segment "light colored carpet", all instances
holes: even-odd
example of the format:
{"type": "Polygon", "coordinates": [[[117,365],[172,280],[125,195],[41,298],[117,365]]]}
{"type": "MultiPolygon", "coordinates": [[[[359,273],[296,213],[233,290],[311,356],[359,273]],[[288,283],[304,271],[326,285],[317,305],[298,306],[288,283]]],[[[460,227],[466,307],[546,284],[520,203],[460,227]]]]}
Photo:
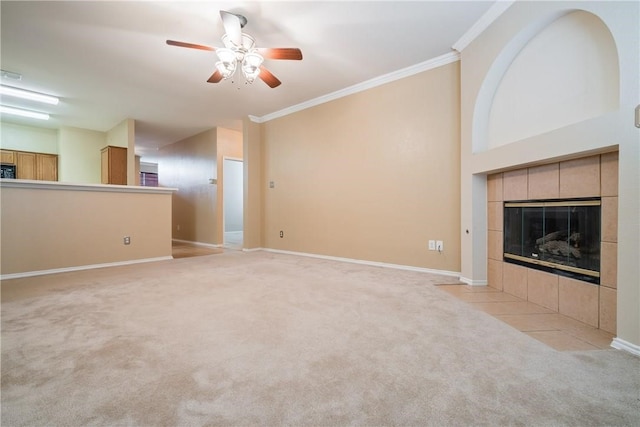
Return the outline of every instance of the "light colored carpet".
{"type": "Polygon", "coordinates": [[[452,279],[440,276],[262,252],[245,253],[233,251],[223,254],[6,281],[2,283],[2,426],[156,425],[175,426],[234,425],[364,425],[371,426],[394,425],[572,425],[577,426],[640,425],[640,359],[621,351],[557,352],[433,286],[452,279]]]}

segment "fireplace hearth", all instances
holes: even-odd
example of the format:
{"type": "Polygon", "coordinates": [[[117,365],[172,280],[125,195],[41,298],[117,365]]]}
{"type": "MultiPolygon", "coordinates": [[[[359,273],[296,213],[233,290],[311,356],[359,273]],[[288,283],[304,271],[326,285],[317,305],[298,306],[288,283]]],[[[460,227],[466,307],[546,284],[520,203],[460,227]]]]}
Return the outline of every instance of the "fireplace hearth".
{"type": "Polygon", "coordinates": [[[596,284],[600,283],[600,233],[601,203],[599,198],[584,199],[510,201],[504,202],[504,261],[514,263],[596,284]]]}

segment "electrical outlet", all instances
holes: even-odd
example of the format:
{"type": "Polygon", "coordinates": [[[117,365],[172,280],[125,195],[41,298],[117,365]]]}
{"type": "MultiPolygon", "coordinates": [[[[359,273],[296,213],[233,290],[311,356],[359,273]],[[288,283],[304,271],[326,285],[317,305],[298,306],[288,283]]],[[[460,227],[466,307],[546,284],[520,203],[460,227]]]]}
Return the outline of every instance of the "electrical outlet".
{"type": "Polygon", "coordinates": [[[130,245],[131,241],[130,236],[125,236],[123,239],[124,246],[125,245],[130,245]]]}
{"type": "Polygon", "coordinates": [[[284,232],[281,230],[279,233],[280,238],[283,238],[284,236],[284,232]]]}
{"type": "Polygon", "coordinates": [[[435,240],[429,240],[428,243],[428,249],[431,250],[436,250],[436,244],[435,240]]]}
{"type": "Polygon", "coordinates": [[[439,252],[443,252],[443,241],[438,240],[437,242],[436,240],[436,248],[438,251],[439,252]]]}

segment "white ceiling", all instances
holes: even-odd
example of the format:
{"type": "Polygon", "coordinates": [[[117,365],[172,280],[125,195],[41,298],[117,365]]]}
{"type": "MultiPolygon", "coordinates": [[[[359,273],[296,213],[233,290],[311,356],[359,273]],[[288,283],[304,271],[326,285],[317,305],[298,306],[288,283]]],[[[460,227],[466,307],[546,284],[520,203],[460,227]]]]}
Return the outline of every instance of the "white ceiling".
{"type": "MultiPolygon", "coordinates": [[[[60,2],[4,1],[0,3],[1,25],[0,63],[3,70],[23,75],[21,82],[2,78],[4,84],[59,96],[62,100],[58,106],[29,105],[4,96],[1,102],[52,113],[52,118],[43,126],[52,127],[67,126],[106,131],[128,117],[136,120],[136,150],[138,154],[151,154],[156,148],[216,126],[240,129],[242,117],[262,116],[449,53],[453,44],[493,5],[494,1],[270,1],[208,2],[162,1],[117,2],[73,1],[60,2]],[[257,47],[299,47],[305,56],[302,61],[265,61],[265,66],[284,83],[272,90],[259,79],[251,85],[228,81],[212,84],[205,82],[215,69],[216,53],[165,45],[168,39],[220,47],[223,29],[218,10],[226,10],[246,16],[248,22],[243,31],[255,37],[257,47]]],[[[3,120],[38,126],[44,125],[27,119],[15,120],[3,115],[3,120]]]]}

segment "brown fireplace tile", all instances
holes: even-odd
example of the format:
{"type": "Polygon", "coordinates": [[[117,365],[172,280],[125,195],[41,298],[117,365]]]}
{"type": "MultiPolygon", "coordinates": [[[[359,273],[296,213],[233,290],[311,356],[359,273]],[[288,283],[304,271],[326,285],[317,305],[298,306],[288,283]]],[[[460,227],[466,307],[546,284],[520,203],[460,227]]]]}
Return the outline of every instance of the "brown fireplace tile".
{"type": "Polygon", "coordinates": [[[527,269],[521,266],[505,262],[503,265],[503,288],[504,292],[514,295],[525,300],[527,297],[527,269]]]}
{"type": "Polygon", "coordinates": [[[600,282],[601,286],[604,286],[612,288],[617,288],[617,243],[603,242],[601,244],[601,261],[600,282]]]}
{"type": "Polygon", "coordinates": [[[599,286],[561,276],[559,279],[559,312],[562,314],[597,328],[599,321],[599,286]]]}
{"type": "Polygon", "coordinates": [[[528,191],[527,180],[527,169],[521,169],[519,170],[511,171],[503,173],[503,196],[504,200],[526,200],[528,191]]]}
{"type": "Polygon", "coordinates": [[[488,213],[487,211],[488,219],[488,229],[491,230],[503,231],[503,202],[488,202],[488,213]]]}
{"type": "Polygon", "coordinates": [[[563,162],[560,163],[560,197],[564,198],[583,197],[595,197],[600,196],[600,156],[592,156],[563,162]]]}
{"type": "Polygon", "coordinates": [[[554,163],[552,164],[528,168],[528,199],[538,199],[559,198],[559,163],[554,163]]]}
{"type": "Polygon", "coordinates": [[[618,152],[612,152],[612,153],[601,154],[601,196],[618,196],[618,152]]]}
{"type": "Polygon", "coordinates": [[[599,290],[599,329],[615,334],[617,333],[617,290],[601,286],[599,290]]]}
{"type": "Polygon", "coordinates": [[[618,222],[618,197],[602,197],[601,202],[601,224],[602,228],[601,235],[601,240],[607,242],[617,242],[618,222]]]}
{"type": "Polygon", "coordinates": [[[503,290],[503,261],[496,260],[492,259],[488,259],[488,276],[487,274],[488,282],[488,286],[489,286],[497,290],[503,290]]]}
{"type": "Polygon", "coordinates": [[[502,173],[487,175],[487,200],[491,202],[496,201],[503,201],[503,175],[502,173]]]}
{"type": "Polygon", "coordinates": [[[532,269],[527,269],[527,299],[533,303],[537,304],[555,311],[558,312],[558,275],[532,269]]]}
{"type": "Polygon", "coordinates": [[[488,258],[490,259],[501,260],[503,257],[503,233],[500,231],[488,230],[488,258]]]}

